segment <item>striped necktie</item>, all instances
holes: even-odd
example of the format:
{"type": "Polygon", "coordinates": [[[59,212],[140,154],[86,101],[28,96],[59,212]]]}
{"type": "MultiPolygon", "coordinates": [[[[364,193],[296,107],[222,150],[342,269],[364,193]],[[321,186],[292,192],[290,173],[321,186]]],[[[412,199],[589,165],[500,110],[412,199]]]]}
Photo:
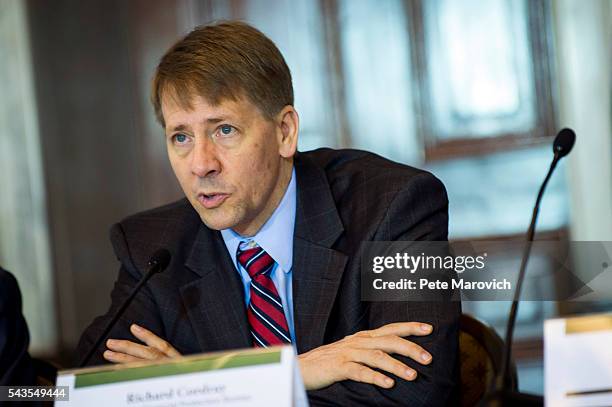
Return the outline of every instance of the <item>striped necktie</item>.
{"type": "Polygon", "coordinates": [[[287,343],[291,343],[288,325],[284,313],[281,299],[271,278],[270,273],[274,267],[275,262],[262,248],[257,245],[251,248],[241,249],[242,243],[237,250],[237,258],[239,263],[247,272],[251,278],[250,291],[250,302],[247,310],[247,314],[254,347],[265,347],[287,343]]]}

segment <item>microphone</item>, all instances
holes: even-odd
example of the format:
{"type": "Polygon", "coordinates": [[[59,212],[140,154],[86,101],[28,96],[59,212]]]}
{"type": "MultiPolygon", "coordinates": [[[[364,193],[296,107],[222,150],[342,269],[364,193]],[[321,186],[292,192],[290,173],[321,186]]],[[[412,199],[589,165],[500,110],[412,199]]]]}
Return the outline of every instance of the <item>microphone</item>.
{"type": "Polygon", "coordinates": [[[163,248],[156,251],[152,256],[148,262],[148,271],[140,280],[137,285],[133,288],[129,296],[125,300],[121,306],[117,311],[102,333],[98,338],[88,353],[78,366],[83,368],[91,358],[97,349],[106,338],[110,331],[130,304],[143,285],[155,274],[164,271],[170,262],[171,256],[170,252],[163,248]]]}
{"type": "Polygon", "coordinates": [[[539,190],[534,207],[530,224],[527,233],[527,241],[524,249],[515,291],[507,325],[504,350],[501,368],[493,384],[493,390],[485,400],[489,403],[495,405],[514,405],[519,402],[523,405],[542,405],[541,397],[509,391],[512,385],[510,361],[511,357],[511,347],[518,309],[520,294],[524,280],[526,267],[529,259],[541,200],[548,182],[559,160],[569,154],[575,143],[576,136],[572,129],[564,128],[557,135],[553,143],[553,150],[554,156],[547,174],[539,190]]]}
{"type": "Polygon", "coordinates": [[[555,155],[559,155],[559,159],[567,155],[571,150],[575,142],[576,137],[574,131],[568,128],[564,128],[559,132],[554,141],[553,146],[553,151],[555,155]]]}

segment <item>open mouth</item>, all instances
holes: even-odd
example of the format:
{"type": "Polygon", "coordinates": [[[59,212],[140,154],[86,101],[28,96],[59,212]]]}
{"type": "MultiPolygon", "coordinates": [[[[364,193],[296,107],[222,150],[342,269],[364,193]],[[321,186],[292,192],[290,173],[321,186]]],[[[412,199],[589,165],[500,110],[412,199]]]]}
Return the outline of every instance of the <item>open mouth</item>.
{"type": "Polygon", "coordinates": [[[221,205],[229,195],[224,193],[214,193],[206,194],[200,193],[202,194],[198,194],[198,200],[202,206],[208,209],[212,209],[217,207],[221,205]]]}

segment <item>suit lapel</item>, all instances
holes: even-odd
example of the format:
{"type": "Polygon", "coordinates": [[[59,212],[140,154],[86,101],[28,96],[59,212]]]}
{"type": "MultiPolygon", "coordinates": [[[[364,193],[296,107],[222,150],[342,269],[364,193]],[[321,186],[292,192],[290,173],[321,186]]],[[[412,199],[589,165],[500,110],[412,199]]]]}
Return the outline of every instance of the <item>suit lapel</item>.
{"type": "MultiPolygon", "coordinates": [[[[325,331],[347,260],[347,255],[331,248],[344,231],[325,173],[299,152],[295,160],[297,191],[296,221],[294,234],[293,273],[293,289],[294,321],[298,353],[303,353],[323,343],[325,331]]],[[[220,233],[209,229],[201,223],[185,266],[194,273],[180,288],[181,296],[201,350],[208,351],[252,346],[246,314],[242,282],[232,263],[220,233]]]]}
{"type": "Polygon", "coordinates": [[[344,231],[325,173],[299,152],[295,160],[297,183],[297,202],[294,238],[293,271],[293,289],[294,321],[298,353],[302,353],[322,344],[324,339],[325,329],[327,325],[347,259],[346,255],[330,248],[344,231]]]}
{"type": "Polygon", "coordinates": [[[185,264],[195,274],[193,279],[180,287],[181,296],[201,350],[207,351],[251,347],[252,345],[247,323],[243,289],[240,277],[234,267],[225,245],[219,232],[208,229],[205,225],[201,224],[189,256],[185,264]]]}

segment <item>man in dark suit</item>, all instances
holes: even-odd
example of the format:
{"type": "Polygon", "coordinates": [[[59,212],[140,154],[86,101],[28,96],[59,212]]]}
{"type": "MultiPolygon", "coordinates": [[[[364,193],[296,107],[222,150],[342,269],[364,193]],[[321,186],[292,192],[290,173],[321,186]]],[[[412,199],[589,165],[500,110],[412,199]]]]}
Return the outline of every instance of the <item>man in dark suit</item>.
{"type": "Polygon", "coordinates": [[[447,197],[442,183],[430,174],[362,151],[323,149],[297,154],[298,116],[294,108],[290,73],[279,51],[267,37],[248,25],[232,22],[198,28],[172,47],[160,61],[153,84],[153,102],[159,121],[165,129],[169,160],[187,199],[130,217],[111,228],[111,239],[121,267],[107,315],[97,318],[82,336],[78,352],[85,355],[109,319],[143,274],[149,255],[162,246],[173,254],[168,270],[150,280],[114,328],[110,338],[97,352],[91,363],[107,361],[118,363],[209,351],[290,343],[295,346],[310,402],[314,405],[447,405],[452,398],[457,378],[459,302],[361,302],[360,259],[367,241],[447,240],[447,197]]]}

